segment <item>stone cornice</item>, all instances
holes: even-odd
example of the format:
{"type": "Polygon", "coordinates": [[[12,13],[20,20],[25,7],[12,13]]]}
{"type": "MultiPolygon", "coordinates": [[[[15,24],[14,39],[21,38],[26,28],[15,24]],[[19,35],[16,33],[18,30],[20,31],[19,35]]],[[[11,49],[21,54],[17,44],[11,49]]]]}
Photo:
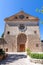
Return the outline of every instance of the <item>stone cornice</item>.
{"type": "Polygon", "coordinates": [[[16,14],[4,19],[4,21],[8,22],[9,21],[25,21],[23,22],[27,21],[31,21],[38,22],[40,20],[36,17],[32,16],[28,14],[23,11],[20,11],[20,12],[16,14]],[[20,19],[19,16],[22,15],[25,17],[22,19],[20,19]]]}

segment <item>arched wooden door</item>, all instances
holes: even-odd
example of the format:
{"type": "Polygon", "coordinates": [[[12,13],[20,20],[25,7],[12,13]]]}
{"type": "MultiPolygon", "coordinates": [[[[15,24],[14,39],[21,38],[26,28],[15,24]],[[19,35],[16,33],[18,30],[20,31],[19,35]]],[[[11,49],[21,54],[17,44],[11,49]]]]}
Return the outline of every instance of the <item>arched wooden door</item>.
{"type": "Polygon", "coordinates": [[[23,34],[19,34],[17,38],[17,46],[18,44],[17,48],[18,46],[18,51],[20,52],[24,52],[25,50],[25,46],[27,38],[26,35],[22,33],[23,34]]]}

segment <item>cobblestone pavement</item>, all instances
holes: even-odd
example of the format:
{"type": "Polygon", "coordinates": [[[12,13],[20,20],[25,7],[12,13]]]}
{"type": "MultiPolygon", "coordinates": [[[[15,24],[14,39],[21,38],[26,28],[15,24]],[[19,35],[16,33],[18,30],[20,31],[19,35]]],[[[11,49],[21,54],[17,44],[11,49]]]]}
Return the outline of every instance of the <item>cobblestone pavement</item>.
{"type": "Polygon", "coordinates": [[[8,56],[5,60],[1,61],[0,60],[0,65],[42,65],[40,64],[36,64],[29,61],[29,59],[25,53],[20,53],[22,54],[18,53],[8,53],[8,56]]]}

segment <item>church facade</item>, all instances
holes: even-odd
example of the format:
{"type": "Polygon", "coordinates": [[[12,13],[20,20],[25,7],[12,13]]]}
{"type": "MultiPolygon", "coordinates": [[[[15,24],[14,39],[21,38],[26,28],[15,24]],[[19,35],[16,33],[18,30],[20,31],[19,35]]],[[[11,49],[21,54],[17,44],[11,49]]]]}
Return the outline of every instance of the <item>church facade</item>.
{"type": "Polygon", "coordinates": [[[36,17],[32,16],[28,14],[23,11],[21,11],[16,14],[11,16],[4,19],[5,23],[4,36],[4,37],[0,39],[0,48],[2,48],[7,52],[25,52],[27,48],[28,49],[29,49],[33,52],[42,52],[42,49],[40,37],[39,24],[39,19],[36,17]]]}

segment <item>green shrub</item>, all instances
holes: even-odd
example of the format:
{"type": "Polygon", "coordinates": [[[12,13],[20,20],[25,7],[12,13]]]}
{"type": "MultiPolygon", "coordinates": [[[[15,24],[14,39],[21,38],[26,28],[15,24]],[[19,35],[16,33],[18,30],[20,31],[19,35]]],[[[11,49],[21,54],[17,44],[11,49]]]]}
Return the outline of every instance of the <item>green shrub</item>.
{"type": "Polygon", "coordinates": [[[30,56],[32,58],[39,59],[43,59],[43,54],[33,53],[31,53],[30,56]]]}
{"type": "Polygon", "coordinates": [[[30,49],[28,49],[26,50],[28,55],[32,54],[31,53],[30,49]]]}
{"type": "Polygon", "coordinates": [[[27,51],[27,55],[28,55],[32,58],[39,59],[43,59],[43,54],[35,53],[30,53],[32,52],[28,49],[25,51],[27,51]]]}
{"type": "Polygon", "coordinates": [[[4,55],[5,53],[6,52],[2,50],[4,49],[0,49],[0,55],[4,55]]]}

